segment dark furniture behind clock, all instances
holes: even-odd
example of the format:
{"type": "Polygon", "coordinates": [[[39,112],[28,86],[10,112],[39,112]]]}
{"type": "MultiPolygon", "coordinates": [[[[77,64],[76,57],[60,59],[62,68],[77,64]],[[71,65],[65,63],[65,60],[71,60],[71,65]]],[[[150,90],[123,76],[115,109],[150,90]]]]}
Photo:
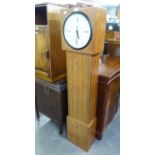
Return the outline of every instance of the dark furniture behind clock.
{"type": "Polygon", "coordinates": [[[36,78],[35,83],[35,98],[36,114],[39,120],[39,112],[47,116],[57,123],[59,126],[59,133],[62,134],[63,132],[63,124],[65,121],[65,120],[67,113],[67,85],[66,81],[62,80],[57,82],[51,83],[36,78]]]}
{"type": "Polygon", "coordinates": [[[120,61],[119,57],[113,56],[108,56],[104,55],[106,56],[101,56],[99,70],[98,90],[97,109],[96,115],[97,115],[96,139],[102,139],[102,134],[105,129],[109,123],[110,123],[114,116],[117,111],[119,103],[119,99],[120,83],[120,61]]]}

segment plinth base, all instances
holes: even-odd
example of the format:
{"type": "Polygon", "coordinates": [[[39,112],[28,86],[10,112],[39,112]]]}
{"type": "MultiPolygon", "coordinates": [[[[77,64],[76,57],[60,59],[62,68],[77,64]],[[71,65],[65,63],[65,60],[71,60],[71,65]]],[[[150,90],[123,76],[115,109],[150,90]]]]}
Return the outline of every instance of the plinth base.
{"type": "Polygon", "coordinates": [[[94,119],[88,124],[87,124],[76,119],[72,118],[69,116],[67,116],[67,132],[68,138],[72,143],[76,145],[82,149],[86,151],[88,151],[93,142],[94,138],[95,140],[96,124],[96,117],[94,117],[94,119]]]}

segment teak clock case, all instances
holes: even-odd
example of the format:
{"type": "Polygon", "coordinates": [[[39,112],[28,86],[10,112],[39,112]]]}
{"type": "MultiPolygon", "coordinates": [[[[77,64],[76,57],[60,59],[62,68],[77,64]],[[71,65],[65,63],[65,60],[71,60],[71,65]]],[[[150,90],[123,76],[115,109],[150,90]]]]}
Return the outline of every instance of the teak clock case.
{"type": "Polygon", "coordinates": [[[100,54],[103,50],[104,46],[105,33],[106,23],[106,12],[104,9],[92,7],[83,7],[81,8],[76,8],[69,10],[66,9],[62,11],[62,25],[61,23],[62,31],[62,48],[66,51],[67,65],[67,74],[68,96],[68,106],[67,127],[67,131],[68,139],[73,143],[81,148],[86,151],[88,151],[95,138],[96,126],[96,108],[98,80],[98,74],[99,60],[100,54]],[[83,13],[89,18],[92,29],[92,37],[89,43],[85,48],[78,50],[71,48],[66,42],[63,35],[63,26],[64,22],[69,15],[75,11],[78,11],[83,13]]]}
{"type": "Polygon", "coordinates": [[[61,25],[60,10],[65,8],[64,7],[48,3],[46,4],[41,4],[35,5],[35,73],[36,77],[51,82],[53,82],[60,79],[65,77],[66,75],[66,56],[65,51],[61,49],[61,25]]]}

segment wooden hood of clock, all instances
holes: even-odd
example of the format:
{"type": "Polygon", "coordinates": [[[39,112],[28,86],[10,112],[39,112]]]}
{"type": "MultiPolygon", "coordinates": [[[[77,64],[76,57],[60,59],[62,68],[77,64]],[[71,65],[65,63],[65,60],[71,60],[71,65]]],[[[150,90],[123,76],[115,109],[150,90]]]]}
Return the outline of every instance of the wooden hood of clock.
{"type": "Polygon", "coordinates": [[[61,24],[61,29],[62,49],[68,51],[78,52],[78,50],[76,49],[71,48],[65,41],[63,35],[63,25],[65,20],[68,16],[69,15],[74,12],[78,11],[83,13],[89,18],[92,29],[92,38],[89,44],[84,48],[79,50],[82,55],[82,53],[94,55],[99,53],[103,51],[104,49],[105,30],[106,28],[106,11],[104,9],[93,7],[82,7],[80,8],[77,9],[79,10],[73,11],[78,8],[65,9],[61,10],[61,19],[62,17],[61,24]]]}

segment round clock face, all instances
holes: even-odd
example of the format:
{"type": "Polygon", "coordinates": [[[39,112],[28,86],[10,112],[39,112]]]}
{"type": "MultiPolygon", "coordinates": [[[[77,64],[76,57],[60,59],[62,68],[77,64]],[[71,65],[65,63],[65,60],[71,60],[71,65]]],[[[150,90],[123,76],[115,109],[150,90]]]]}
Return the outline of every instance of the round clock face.
{"type": "Polygon", "coordinates": [[[70,47],[74,49],[82,49],[86,47],[89,43],[91,39],[92,35],[92,30],[90,22],[88,18],[84,13],[79,12],[75,12],[71,14],[66,18],[66,19],[63,26],[63,33],[65,40],[70,47]]]}

